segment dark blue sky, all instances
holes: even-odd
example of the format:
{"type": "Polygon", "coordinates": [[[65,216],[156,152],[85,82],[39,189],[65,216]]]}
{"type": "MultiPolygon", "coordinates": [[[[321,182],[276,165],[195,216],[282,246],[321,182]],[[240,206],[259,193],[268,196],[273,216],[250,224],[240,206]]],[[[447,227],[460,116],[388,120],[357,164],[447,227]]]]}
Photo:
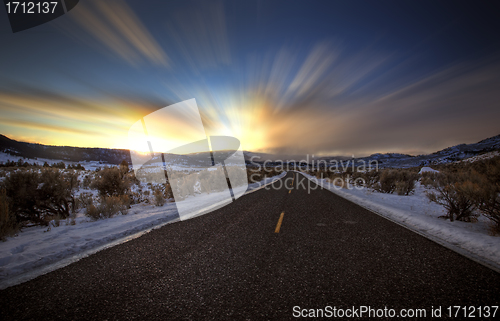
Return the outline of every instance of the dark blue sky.
{"type": "Polygon", "coordinates": [[[500,133],[496,120],[500,118],[499,94],[500,10],[498,2],[473,1],[202,1],[83,1],[65,16],[39,27],[13,34],[10,30],[5,10],[0,13],[0,109],[2,113],[0,132],[15,139],[60,145],[115,147],[127,148],[127,129],[141,116],[172,103],[196,97],[208,134],[221,133],[239,136],[245,149],[281,153],[352,154],[361,155],[377,152],[431,152],[457,143],[472,142],[500,133]]]}

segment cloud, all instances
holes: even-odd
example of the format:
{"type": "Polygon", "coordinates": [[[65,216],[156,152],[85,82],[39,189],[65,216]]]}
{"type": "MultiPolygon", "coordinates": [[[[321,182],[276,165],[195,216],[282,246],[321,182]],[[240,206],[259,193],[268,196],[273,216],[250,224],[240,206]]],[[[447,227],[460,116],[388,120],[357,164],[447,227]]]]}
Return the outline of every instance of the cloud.
{"type": "MultiPolygon", "coordinates": [[[[107,0],[105,1],[94,1],[87,3],[83,3],[75,8],[77,11],[70,15],[76,22],[94,37],[113,52],[132,64],[137,64],[144,60],[158,65],[169,66],[170,60],[164,51],[140,20],[132,11],[125,2],[116,0],[107,0]]],[[[75,28],[74,32],[79,33],[78,29],[75,28]]]]}
{"type": "Polygon", "coordinates": [[[226,20],[224,9],[222,2],[197,3],[195,8],[189,7],[174,13],[172,18],[166,21],[167,34],[174,40],[174,45],[183,58],[189,65],[192,70],[197,73],[204,69],[216,68],[221,65],[227,65],[231,64],[231,56],[227,33],[226,20]]]}
{"type": "MultiPolygon", "coordinates": [[[[342,51],[339,47],[324,42],[313,47],[302,60],[285,49],[279,50],[274,57],[257,59],[248,67],[254,71],[248,74],[247,86],[231,88],[231,97],[224,99],[217,97],[205,105],[204,122],[215,129],[222,124],[227,124],[228,132],[241,133],[248,146],[257,147],[254,151],[288,154],[337,154],[361,156],[377,152],[431,152],[460,143],[470,143],[499,134],[498,120],[500,116],[498,105],[500,98],[500,60],[490,60],[457,63],[443,70],[434,71],[424,77],[406,73],[408,65],[400,63],[401,59],[393,54],[384,55],[372,49],[355,53],[342,51]],[[404,74],[404,79],[399,78],[398,74],[404,74]],[[389,78],[386,70],[392,71],[389,78]]],[[[408,57],[413,70],[418,70],[417,59],[408,57]]]]}
{"type": "Polygon", "coordinates": [[[87,147],[94,146],[127,148],[126,138],[129,127],[139,118],[165,105],[137,97],[119,97],[110,93],[105,96],[95,97],[82,97],[75,95],[57,93],[46,89],[31,87],[17,83],[14,89],[0,89],[0,108],[2,112],[0,123],[2,127],[2,133],[14,137],[26,137],[26,132],[34,133],[29,137],[37,137],[37,142],[41,136],[47,141],[60,145],[80,146],[87,147]]]}

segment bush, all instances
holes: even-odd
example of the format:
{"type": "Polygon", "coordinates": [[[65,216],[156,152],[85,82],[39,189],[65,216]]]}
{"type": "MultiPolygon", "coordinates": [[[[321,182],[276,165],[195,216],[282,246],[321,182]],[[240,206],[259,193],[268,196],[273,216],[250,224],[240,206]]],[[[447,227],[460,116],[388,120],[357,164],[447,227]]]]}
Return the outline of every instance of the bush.
{"type": "Polygon", "coordinates": [[[482,214],[493,222],[493,233],[500,233],[500,188],[498,184],[494,184],[487,182],[480,187],[478,195],[476,194],[477,207],[482,214]]]}
{"type": "Polygon", "coordinates": [[[124,176],[120,169],[113,167],[115,168],[106,168],[96,173],[96,178],[90,187],[97,189],[102,197],[107,196],[119,196],[124,195],[129,188],[129,184],[128,181],[124,180],[124,176]]]}
{"type": "MultiPolygon", "coordinates": [[[[480,176],[480,182],[478,191],[474,196],[479,211],[486,217],[492,221],[493,225],[493,233],[500,233],[500,158],[488,160],[484,164],[483,175],[480,176]]],[[[474,174],[478,175],[480,174],[476,173],[474,174]]]]}
{"type": "Polygon", "coordinates": [[[418,174],[412,171],[408,170],[387,169],[380,172],[379,182],[373,185],[375,190],[385,193],[392,193],[396,192],[400,195],[409,195],[414,192],[415,187],[415,183],[418,178],[418,174]]]}
{"type": "Polygon", "coordinates": [[[64,174],[58,170],[48,169],[44,169],[41,173],[30,171],[16,171],[6,178],[4,182],[7,196],[9,200],[9,209],[16,217],[17,222],[30,221],[45,225],[56,216],[63,218],[67,218],[74,207],[75,203],[73,192],[76,184],[74,173],[64,174]]]}
{"type": "Polygon", "coordinates": [[[164,186],[163,195],[164,193],[164,198],[167,199],[174,198],[173,192],[171,187],[170,183],[165,183],[164,186]]]}
{"type": "Polygon", "coordinates": [[[165,199],[163,194],[161,190],[158,189],[154,191],[154,200],[155,206],[163,206],[165,203],[165,199]]]}
{"type": "Polygon", "coordinates": [[[1,189],[0,192],[0,240],[3,240],[6,236],[10,236],[16,233],[18,229],[18,225],[16,221],[15,215],[9,211],[8,201],[5,189],[1,189]]]}
{"type": "Polygon", "coordinates": [[[363,186],[367,187],[372,188],[379,182],[380,178],[380,172],[377,170],[370,170],[372,171],[360,172],[353,172],[352,177],[353,183],[357,185],[358,186],[363,186]]]}
{"type": "Polygon", "coordinates": [[[419,177],[417,173],[407,170],[402,170],[398,172],[398,178],[396,182],[396,192],[400,195],[405,195],[407,196],[413,193],[415,189],[415,184],[419,177]]]}
{"type": "Polygon", "coordinates": [[[119,169],[122,174],[123,175],[127,174],[129,171],[129,166],[127,161],[125,160],[123,160],[120,165],[119,168],[119,169]]]}
{"type": "Polygon", "coordinates": [[[102,197],[98,206],[96,206],[92,203],[86,207],[86,216],[87,216],[95,220],[101,219],[110,218],[119,213],[125,215],[128,213],[129,201],[127,196],[105,196],[102,197]]]}
{"type": "Polygon", "coordinates": [[[92,184],[92,180],[90,175],[88,173],[84,178],[82,184],[83,188],[88,189],[86,188],[90,188],[92,184]]]}
{"type": "Polygon", "coordinates": [[[427,188],[434,186],[434,183],[437,178],[438,173],[434,172],[424,172],[421,174],[421,178],[420,183],[427,188]]]}
{"type": "Polygon", "coordinates": [[[61,161],[62,162],[56,163],[55,163],[50,167],[60,169],[65,169],[66,167],[65,163],[61,161]]]}
{"type": "Polygon", "coordinates": [[[447,215],[444,217],[450,219],[450,221],[458,220],[463,221],[471,221],[473,216],[473,211],[475,208],[477,203],[472,195],[479,195],[479,185],[476,183],[471,175],[463,173],[441,173],[437,175],[434,187],[438,193],[431,192],[427,194],[430,201],[440,204],[447,210],[447,215]]]}
{"type": "Polygon", "coordinates": [[[76,208],[89,208],[87,207],[93,204],[93,195],[90,193],[81,193],[77,199],[76,200],[76,204],[77,204],[76,208]]]}
{"type": "Polygon", "coordinates": [[[162,206],[166,203],[166,199],[173,197],[173,194],[169,183],[164,183],[166,184],[160,184],[152,186],[152,189],[154,198],[154,202],[155,206],[162,206]]]}
{"type": "Polygon", "coordinates": [[[40,222],[40,218],[35,209],[38,193],[38,186],[40,178],[39,172],[27,171],[18,171],[10,173],[12,174],[4,180],[5,191],[6,189],[6,195],[9,201],[9,211],[14,214],[18,223],[32,219],[32,220],[40,222]]]}
{"type": "Polygon", "coordinates": [[[259,167],[247,167],[247,178],[248,184],[250,184],[261,181],[263,178],[263,174],[259,167]]]}
{"type": "Polygon", "coordinates": [[[36,207],[41,217],[51,220],[56,216],[62,219],[68,218],[70,211],[75,209],[75,201],[73,191],[78,186],[78,180],[75,173],[70,173],[64,174],[57,170],[46,170],[41,172],[39,184],[36,207]]]}

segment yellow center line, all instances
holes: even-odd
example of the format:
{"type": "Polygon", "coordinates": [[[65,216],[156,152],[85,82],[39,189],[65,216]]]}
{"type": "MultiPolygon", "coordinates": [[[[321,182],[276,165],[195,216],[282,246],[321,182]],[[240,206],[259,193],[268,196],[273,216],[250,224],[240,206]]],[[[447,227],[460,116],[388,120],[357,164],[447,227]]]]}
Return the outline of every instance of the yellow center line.
{"type": "Polygon", "coordinates": [[[284,215],[284,210],[281,214],[275,230],[275,233],[279,233],[280,229],[283,219],[284,215]]]}
{"type": "Polygon", "coordinates": [[[291,190],[289,190],[289,193],[291,193],[291,190]]]}

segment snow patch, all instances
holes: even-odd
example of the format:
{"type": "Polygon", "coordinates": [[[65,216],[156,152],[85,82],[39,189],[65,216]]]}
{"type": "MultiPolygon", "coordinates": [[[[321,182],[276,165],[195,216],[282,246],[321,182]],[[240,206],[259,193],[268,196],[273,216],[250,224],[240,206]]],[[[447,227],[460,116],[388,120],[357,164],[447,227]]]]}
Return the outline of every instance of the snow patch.
{"type": "Polygon", "coordinates": [[[422,167],[420,171],[419,170],[419,174],[421,174],[425,172],[438,173],[440,172],[437,170],[435,170],[430,167],[422,167]]]}

